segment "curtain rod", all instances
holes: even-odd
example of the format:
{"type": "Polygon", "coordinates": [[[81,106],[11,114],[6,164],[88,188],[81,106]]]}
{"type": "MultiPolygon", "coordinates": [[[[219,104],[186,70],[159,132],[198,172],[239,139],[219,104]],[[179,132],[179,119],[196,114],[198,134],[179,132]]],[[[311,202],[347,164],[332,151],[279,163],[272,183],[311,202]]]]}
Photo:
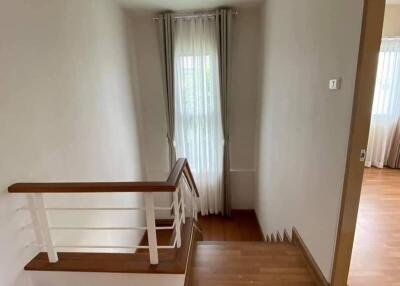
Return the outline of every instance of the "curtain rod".
{"type": "MultiPolygon", "coordinates": [[[[185,18],[189,18],[206,17],[210,17],[215,16],[218,14],[214,12],[214,13],[195,14],[183,15],[179,15],[173,16],[173,19],[185,18]]],[[[160,16],[156,16],[152,18],[154,21],[158,21],[160,20],[160,16]]],[[[239,15],[239,12],[236,10],[232,12],[232,15],[236,16],[239,15]]]]}

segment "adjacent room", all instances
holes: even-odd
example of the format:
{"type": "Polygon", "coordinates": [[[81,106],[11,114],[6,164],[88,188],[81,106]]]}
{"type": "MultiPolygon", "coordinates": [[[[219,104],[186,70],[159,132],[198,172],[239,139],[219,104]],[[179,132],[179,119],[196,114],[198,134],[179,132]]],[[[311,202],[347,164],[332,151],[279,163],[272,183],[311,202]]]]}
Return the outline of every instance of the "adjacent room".
{"type": "Polygon", "coordinates": [[[349,281],[349,285],[398,285],[400,278],[399,270],[400,258],[398,254],[400,250],[400,134],[400,4],[386,4],[383,30],[379,56],[368,143],[365,161],[365,168],[360,205],[357,221],[356,235],[354,244],[349,281]]]}

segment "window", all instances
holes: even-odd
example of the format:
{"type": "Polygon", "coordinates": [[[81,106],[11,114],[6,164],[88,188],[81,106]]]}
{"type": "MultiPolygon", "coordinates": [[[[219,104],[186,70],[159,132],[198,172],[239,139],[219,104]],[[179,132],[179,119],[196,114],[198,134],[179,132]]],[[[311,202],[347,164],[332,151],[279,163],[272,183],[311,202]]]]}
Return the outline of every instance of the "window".
{"type": "Polygon", "coordinates": [[[215,19],[207,17],[200,17],[188,19],[178,19],[176,25],[174,65],[175,99],[175,135],[177,156],[187,158],[192,169],[200,192],[200,208],[203,214],[221,212],[223,203],[222,192],[223,138],[222,134],[218,56],[215,19]]]}

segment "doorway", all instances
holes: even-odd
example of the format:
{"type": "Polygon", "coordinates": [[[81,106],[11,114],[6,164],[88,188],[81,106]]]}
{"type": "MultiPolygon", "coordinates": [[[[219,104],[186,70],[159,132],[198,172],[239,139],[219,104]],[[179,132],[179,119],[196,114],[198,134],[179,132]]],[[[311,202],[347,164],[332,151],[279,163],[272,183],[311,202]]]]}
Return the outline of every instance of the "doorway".
{"type": "Polygon", "coordinates": [[[385,5],[385,0],[365,0],[364,5],[363,18],[356,81],[353,107],[351,128],[350,132],[346,166],[338,228],[331,281],[331,286],[340,286],[347,285],[357,219],[358,209],[360,199],[362,182],[364,170],[365,150],[367,146],[375,83],[381,39],[385,5]]]}
{"type": "Polygon", "coordinates": [[[400,182],[399,158],[400,142],[400,32],[396,32],[396,27],[400,27],[400,13],[396,16],[395,12],[400,11],[400,5],[385,4],[384,0],[365,0],[363,23],[359,56],[352,122],[342,200],[332,277],[332,285],[399,285],[400,277],[397,270],[400,263],[400,222],[400,182]]]}
{"type": "Polygon", "coordinates": [[[400,148],[400,12],[400,4],[386,4],[382,36],[379,54],[371,117],[362,188],[350,269],[348,284],[352,286],[363,285],[400,285],[400,274],[398,270],[400,263],[400,247],[400,148]]]}

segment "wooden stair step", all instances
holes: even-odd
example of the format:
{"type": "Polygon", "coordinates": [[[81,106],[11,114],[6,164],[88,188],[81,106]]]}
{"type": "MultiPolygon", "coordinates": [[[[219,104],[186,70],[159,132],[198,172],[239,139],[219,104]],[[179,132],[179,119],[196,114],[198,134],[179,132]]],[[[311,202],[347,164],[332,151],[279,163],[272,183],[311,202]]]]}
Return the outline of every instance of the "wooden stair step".
{"type": "Polygon", "coordinates": [[[199,241],[196,246],[194,258],[192,264],[190,280],[190,285],[195,286],[240,286],[245,285],[292,286],[310,286],[317,285],[308,267],[301,251],[293,244],[289,242],[268,242],[246,241],[242,242],[238,241],[199,241]]]}

